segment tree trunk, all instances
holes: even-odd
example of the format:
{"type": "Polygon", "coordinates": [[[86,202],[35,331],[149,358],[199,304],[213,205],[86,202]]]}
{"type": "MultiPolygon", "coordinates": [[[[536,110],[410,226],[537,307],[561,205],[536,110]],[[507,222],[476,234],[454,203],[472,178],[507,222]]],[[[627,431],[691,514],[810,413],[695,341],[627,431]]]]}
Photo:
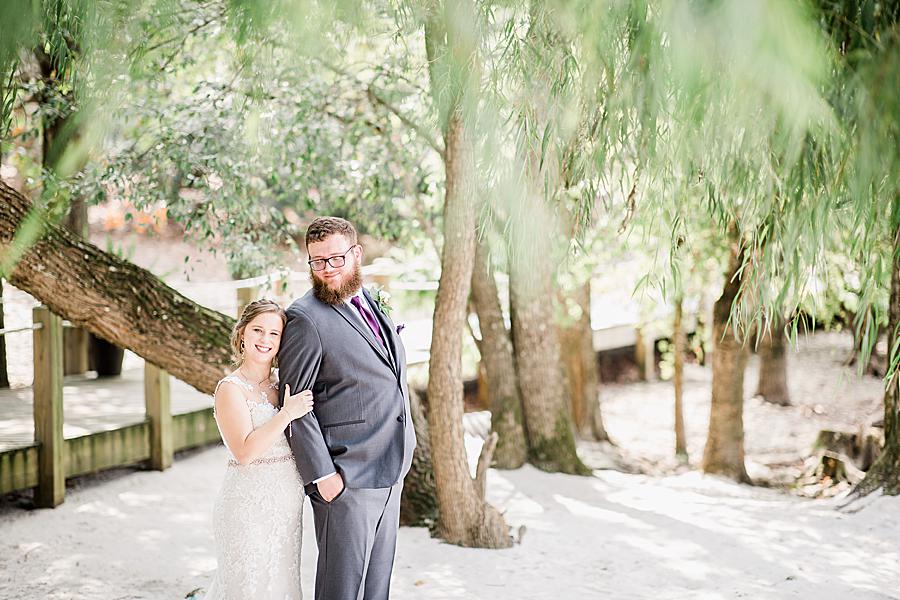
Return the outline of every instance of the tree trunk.
{"type": "Polygon", "coordinates": [[[880,489],[887,495],[900,495],[900,368],[896,367],[900,350],[898,343],[900,320],[900,198],[895,198],[892,207],[893,242],[892,247],[892,272],[889,308],[888,345],[888,369],[892,369],[885,385],[884,400],[884,445],[881,454],[856,488],[857,492],[864,495],[880,489]]]}
{"type": "Polygon", "coordinates": [[[562,361],[566,379],[572,417],[576,433],[582,439],[596,441],[609,441],[609,437],[603,424],[599,400],[599,379],[597,358],[593,343],[593,331],[591,326],[590,303],[591,289],[589,279],[568,293],[561,292],[559,298],[566,312],[559,330],[561,348],[565,348],[562,361]]]}
{"type": "Polygon", "coordinates": [[[470,66],[475,54],[470,31],[472,6],[468,3],[451,3],[425,23],[425,38],[435,99],[446,118],[443,128],[445,144],[444,153],[445,179],[444,228],[440,281],[435,304],[429,365],[428,398],[428,419],[439,512],[438,534],[449,543],[471,547],[508,547],[512,544],[507,525],[498,511],[485,502],[469,472],[463,433],[463,388],[461,366],[463,332],[466,327],[467,307],[475,254],[476,214],[474,200],[476,194],[474,144],[463,118],[464,99],[469,87],[462,69],[464,65],[470,66]],[[434,81],[439,64],[447,68],[439,71],[450,76],[434,81]],[[449,99],[445,110],[441,104],[449,99]]]}
{"type": "Polygon", "coordinates": [[[510,294],[513,343],[529,446],[529,461],[541,470],[589,475],[590,471],[578,458],[561,362],[561,350],[554,316],[553,261],[554,252],[551,243],[555,232],[552,216],[539,192],[532,189],[525,193],[512,218],[513,241],[510,259],[510,294]]]}
{"type": "Polygon", "coordinates": [[[760,360],[759,377],[756,395],[762,396],[765,401],[782,406],[787,406],[791,405],[787,381],[787,341],[784,329],[784,319],[778,319],[761,337],[758,349],[760,360]]]}
{"type": "Polygon", "coordinates": [[[733,250],[727,277],[722,294],[715,304],[713,319],[712,396],[708,435],[701,468],[706,473],[724,475],[740,482],[750,482],[744,463],[743,402],[743,379],[747,356],[744,346],[736,337],[734,326],[730,321],[731,308],[740,288],[740,269],[742,265],[742,252],[733,250]]]}
{"type": "Polygon", "coordinates": [[[6,256],[24,251],[11,273],[5,274],[11,283],[43,302],[55,313],[107,340],[134,352],[205,393],[210,393],[230,365],[229,336],[234,320],[197,304],[166,285],[151,273],[113,255],[104,252],[63,228],[52,225],[31,211],[31,203],[14,190],[0,182],[0,243],[6,256]],[[44,232],[30,248],[22,249],[20,240],[14,240],[17,231],[27,219],[44,232]]]}
{"type": "MultiPolygon", "coordinates": [[[[0,256],[8,255],[14,248],[21,256],[11,273],[3,274],[12,283],[41,301],[57,314],[97,335],[132,351],[204,393],[212,394],[218,381],[230,368],[231,353],[229,339],[234,319],[199,305],[167,286],[151,273],[111,254],[106,253],[63,228],[51,225],[31,211],[31,202],[0,181],[0,256]],[[26,219],[42,228],[43,234],[31,247],[22,248],[14,236],[26,219]]],[[[422,509],[422,519],[427,518],[429,504],[424,497],[432,489],[428,432],[422,426],[424,419],[415,417],[420,403],[414,401],[413,416],[420,447],[414,456],[414,468],[404,481],[415,504],[422,509]]]]}
{"type": "Polygon", "coordinates": [[[495,280],[489,264],[489,248],[485,239],[479,239],[477,243],[475,260],[472,277],[472,301],[478,318],[481,337],[479,348],[484,369],[492,416],[491,421],[492,430],[498,434],[498,442],[494,455],[495,466],[502,469],[516,469],[523,465],[527,457],[527,445],[524,431],[521,400],[516,375],[512,345],[506,325],[495,280]]]}
{"type": "MultiPolygon", "coordinates": [[[[6,348],[6,336],[0,335],[0,388],[8,388],[10,384],[8,376],[7,355],[6,348]]],[[[0,330],[5,327],[4,309],[3,298],[3,280],[0,278],[0,330]]]]}
{"type": "Polygon", "coordinates": [[[427,418],[418,395],[411,390],[410,397],[411,416],[417,436],[417,443],[411,468],[405,480],[401,497],[400,522],[402,526],[421,526],[432,527],[438,522],[438,509],[437,505],[434,472],[432,464],[430,435],[427,424],[427,418]]]}
{"type": "Polygon", "coordinates": [[[684,358],[687,346],[683,323],[683,298],[679,293],[675,300],[675,311],[673,325],[673,342],[674,364],[673,382],[675,402],[674,409],[675,453],[680,462],[688,463],[689,459],[687,448],[684,418],[683,401],[684,373],[684,358]]]}

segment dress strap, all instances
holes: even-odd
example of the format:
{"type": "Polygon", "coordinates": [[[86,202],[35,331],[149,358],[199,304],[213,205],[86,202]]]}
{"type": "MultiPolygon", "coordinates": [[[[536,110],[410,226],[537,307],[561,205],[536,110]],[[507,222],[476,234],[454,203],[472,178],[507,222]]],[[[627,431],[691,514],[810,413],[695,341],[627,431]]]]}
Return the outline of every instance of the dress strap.
{"type": "Polygon", "coordinates": [[[218,381],[215,388],[213,395],[217,393],[220,386],[224,383],[228,382],[236,384],[243,389],[248,391],[252,391],[249,385],[236,376],[232,374],[225,377],[218,381]]]}

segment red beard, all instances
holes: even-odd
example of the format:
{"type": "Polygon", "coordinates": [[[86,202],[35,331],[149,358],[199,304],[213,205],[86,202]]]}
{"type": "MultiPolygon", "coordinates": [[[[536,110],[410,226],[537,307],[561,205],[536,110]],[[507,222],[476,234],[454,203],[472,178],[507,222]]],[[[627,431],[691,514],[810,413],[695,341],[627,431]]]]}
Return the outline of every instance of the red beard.
{"type": "Polygon", "coordinates": [[[310,278],[313,288],[314,295],[321,301],[330,305],[338,305],[352,296],[360,289],[362,283],[361,266],[357,263],[351,275],[345,279],[337,290],[329,288],[327,284],[316,276],[311,270],[310,274],[310,278]]]}

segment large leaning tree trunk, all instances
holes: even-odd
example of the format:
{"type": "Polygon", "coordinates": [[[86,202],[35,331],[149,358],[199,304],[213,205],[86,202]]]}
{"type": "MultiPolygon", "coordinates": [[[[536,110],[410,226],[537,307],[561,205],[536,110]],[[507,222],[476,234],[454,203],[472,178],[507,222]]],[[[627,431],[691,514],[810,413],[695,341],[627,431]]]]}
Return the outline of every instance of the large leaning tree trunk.
{"type": "Polygon", "coordinates": [[[195,303],[165,284],[148,271],[101,250],[66,229],[49,224],[32,212],[31,202],[0,181],[0,242],[4,255],[23,253],[10,273],[3,274],[12,284],[34,296],[58,315],[104,339],[132,351],[204,393],[211,393],[230,365],[229,336],[234,320],[195,303]],[[15,236],[27,218],[31,227],[37,221],[44,232],[32,246],[23,249],[15,236]]]}
{"type": "Polygon", "coordinates": [[[765,401],[782,406],[787,406],[791,404],[787,381],[788,381],[787,356],[787,338],[784,330],[785,324],[784,319],[778,319],[761,335],[758,348],[758,354],[760,359],[759,374],[756,395],[761,396],[765,401]]]}
{"type": "Polygon", "coordinates": [[[675,451],[676,457],[680,462],[685,463],[689,461],[686,438],[683,401],[684,375],[684,359],[687,348],[687,343],[683,320],[683,295],[679,292],[675,299],[673,326],[673,343],[674,365],[673,381],[674,393],[674,417],[675,451]]]}
{"type": "Polygon", "coordinates": [[[884,396],[884,447],[878,458],[855,490],[861,494],[868,494],[880,488],[886,495],[900,495],[900,368],[897,363],[900,358],[900,330],[900,253],[900,197],[894,199],[892,209],[893,242],[892,247],[892,272],[889,308],[888,345],[888,369],[892,369],[886,381],[884,396]]]}
{"type": "Polygon", "coordinates": [[[491,429],[499,435],[494,455],[494,466],[503,469],[515,469],[521,467],[527,459],[527,446],[523,423],[521,399],[519,392],[512,345],[505,322],[495,279],[490,266],[488,241],[482,237],[477,242],[476,253],[472,277],[472,303],[478,318],[481,337],[479,348],[485,371],[491,414],[491,429]]]}
{"type": "Polygon", "coordinates": [[[565,313],[559,328],[560,344],[564,349],[562,362],[565,373],[571,413],[575,430],[580,438],[593,441],[610,441],[603,423],[599,399],[600,387],[597,356],[594,350],[590,311],[591,289],[589,279],[570,290],[561,292],[559,298],[565,313]]]}
{"type": "MultiPolygon", "coordinates": [[[[438,535],[450,543],[470,547],[510,547],[511,540],[507,526],[499,512],[484,500],[484,470],[479,469],[478,482],[470,475],[464,442],[463,421],[462,342],[465,329],[476,242],[475,177],[475,145],[463,115],[470,85],[468,70],[477,56],[470,28],[473,23],[474,9],[470,2],[448,2],[426,21],[425,36],[433,95],[442,115],[444,144],[445,194],[443,217],[444,237],[441,260],[441,273],[435,304],[427,390],[429,427],[439,512],[438,535]]],[[[488,464],[493,444],[485,443],[485,448],[488,464]]]]}
{"type": "Polygon", "coordinates": [[[708,435],[701,467],[703,472],[723,475],[740,482],[750,482],[744,462],[743,395],[744,372],[747,360],[747,352],[730,319],[733,304],[740,290],[743,258],[742,252],[734,248],[732,254],[722,294],[714,306],[713,322],[712,393],[708,435]]]}
{"type": "MultiPolygon", "coordinates": [[[[35,297],[57,314],[98,336],[132,351],[204,393],[212,394],[218,381],[230,368],[231,356],[229,338],[234,319],[196,303],[165,284],[150,272],[90,244],[66,229],[49,224],[32,211],[31,202],[0,181],[0,259],[4,259],[12,253],[19,257],[10,273],[0,274],[14,285],[35,297]],[[42,228],[43,234],[31,245],[24,249],[16,235],[26,221],[42,228]]],[[[414,409],[414,421],[419,441],[413,463],[415,468],[406,478],[405,486],[419,491],[412,509],[422,508],[424,515],[408,514],[400,516],[408,523],[418,523],[433,517],[433,511],[421,496],[434,488],[430,481],[430,450],[423,418],[416,419],[414,409]]]]}

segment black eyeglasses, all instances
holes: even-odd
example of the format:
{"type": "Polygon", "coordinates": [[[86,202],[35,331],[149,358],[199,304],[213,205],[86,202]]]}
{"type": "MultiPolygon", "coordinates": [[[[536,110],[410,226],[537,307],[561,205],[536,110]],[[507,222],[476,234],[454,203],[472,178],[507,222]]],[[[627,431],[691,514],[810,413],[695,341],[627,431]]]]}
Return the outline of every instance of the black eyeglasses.
{"type": "Polygon", "coordinates": [[[358,245],[355,244],[342,254],[322,259],[317,259],[309,260],[308,263],[310,267],[313,271],[320,271],[325,269],[327,264],[334,268],[338,268],[343,267],[346,263],[346,255],[358,245]]]}

